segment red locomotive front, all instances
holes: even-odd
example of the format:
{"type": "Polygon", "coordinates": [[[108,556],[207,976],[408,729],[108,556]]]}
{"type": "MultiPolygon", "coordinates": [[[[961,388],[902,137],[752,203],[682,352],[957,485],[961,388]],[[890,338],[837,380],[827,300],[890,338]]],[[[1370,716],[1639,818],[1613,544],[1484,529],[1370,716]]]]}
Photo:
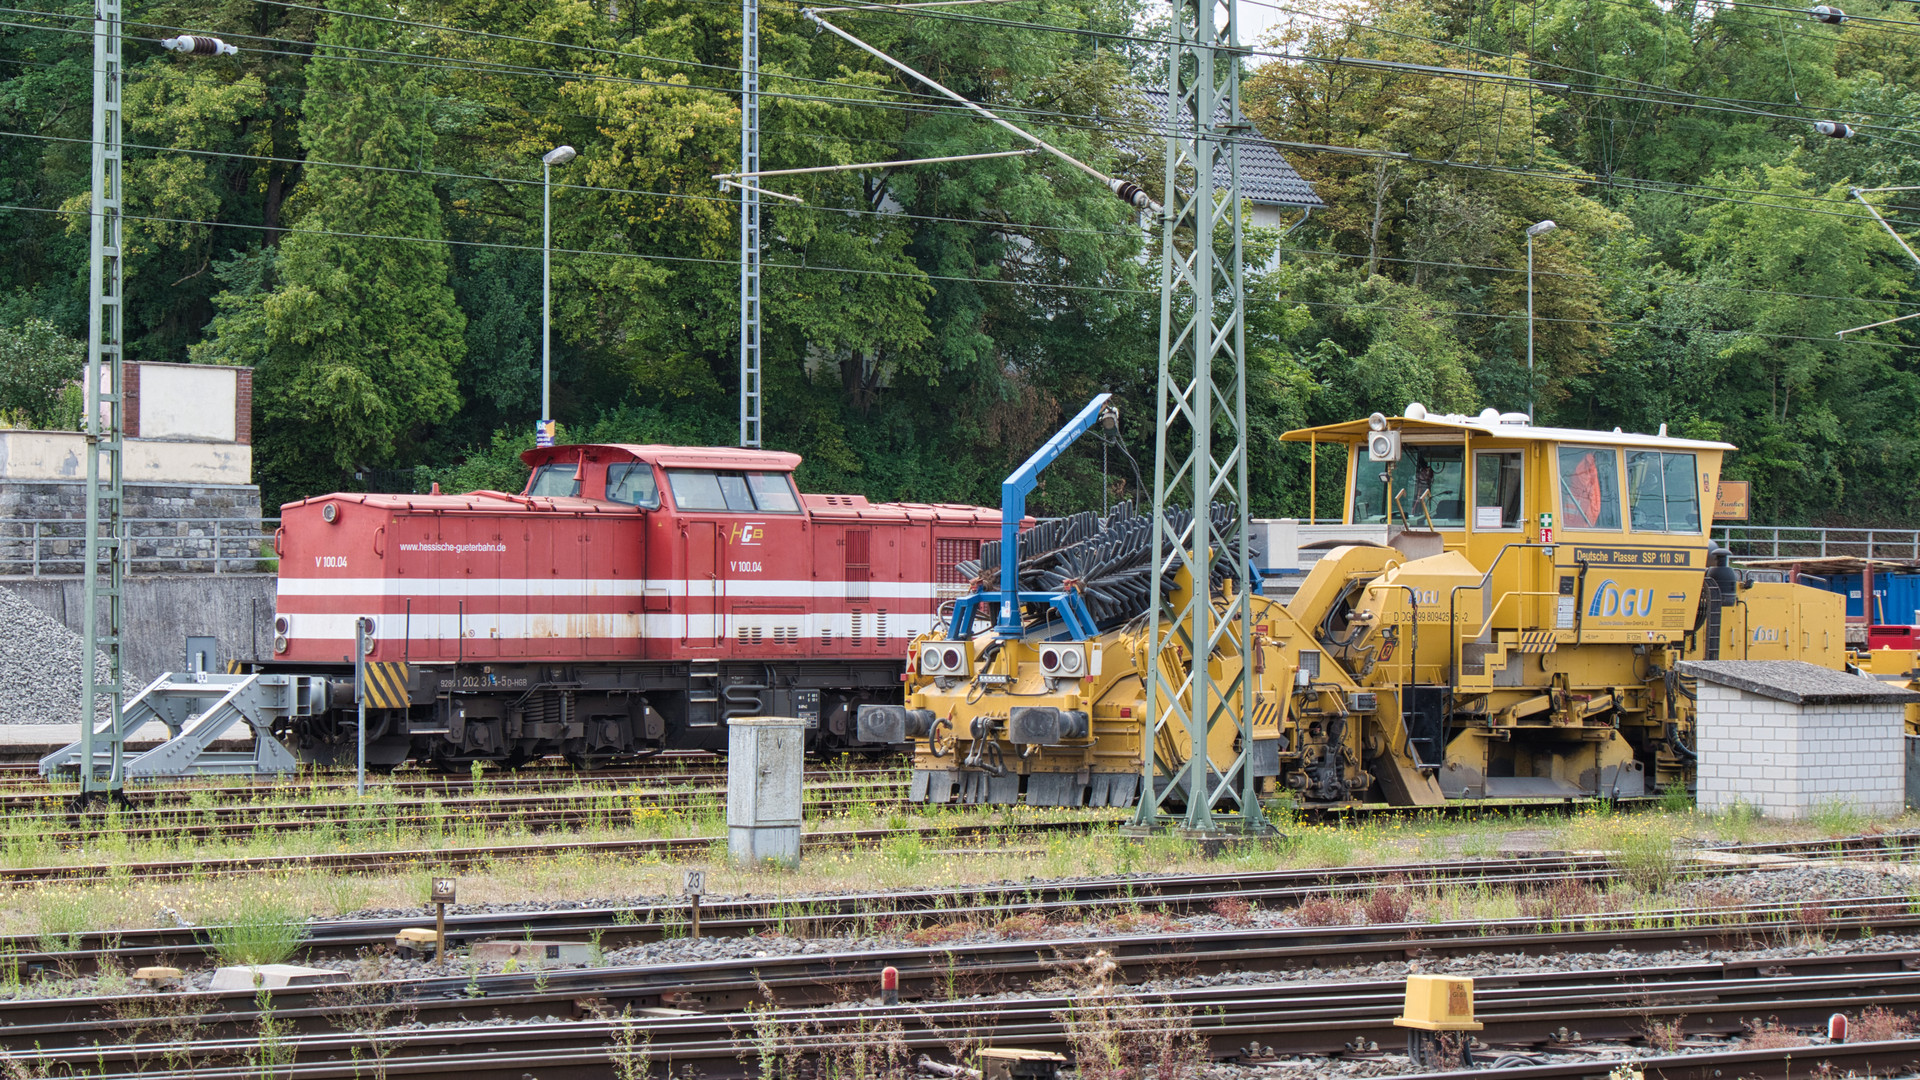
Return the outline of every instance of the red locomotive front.
{"type": "Polygon", "coordinates": [[[801,716],[818,727],[823,743],[847,743],[857,703],[896,697],[907,642],[933,624],[940,602],[965,590],[953,568],[998,534],[999,511],[974,507],[868,503],[863,497],[800,495],[792,478],[799,456],[770,451],[584,444],[535,450],[522,456],[534,469],[522,494],[408,495],[335,494],[286,505],[279,537],[280,586],[270,667],[285,669],[335,668],[352,663],[357,618],[369,618],[371,676],[387,707],[385,753],[392,758],[407,732],[410,754],[448,764],[561,752],[591,761],[667,746],[723,746],[726,717],[763,713],[801,716]]]}

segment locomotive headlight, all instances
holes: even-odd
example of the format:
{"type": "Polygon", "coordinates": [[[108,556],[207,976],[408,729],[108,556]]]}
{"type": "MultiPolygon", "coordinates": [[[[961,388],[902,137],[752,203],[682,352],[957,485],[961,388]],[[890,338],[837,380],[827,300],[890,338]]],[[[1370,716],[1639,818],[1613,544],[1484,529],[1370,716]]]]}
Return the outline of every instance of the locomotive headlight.
{"type": "Polygon", "coordinates": [[[1042,669],[1050,674],[1057,671],[1060,666],[1060,656],[1058,650],[1050,647],[1042,650],[1040,657],[1040,664],[1042,669]]]}
{"type": "Polygon", "coordinates": [[[942,650],[942,658],[945,670],[951,673],[962,673],[965,668],[963,654],[956,648],[950,647],[942,650]]]}
{"type": "Polygon", "coordinates": [[[1062,649],[1059,655],[1060,670],[1064,675],[1075,676],[1081,673],[1084,663],[1081,651],[1077,648],[1062,649]]]}
{"type": "Polygon", "coordinates": [[[939,649],[931,648],[921,651],[919,667],[920,673],[924,675],[937,675],[943,672],[941,653],[939,649]]]}
{"type": "Polygon", "coordinates": [[[274,621],[274,632],[277,636],[284,637],[290,636],[290,620],[288,616],[284,615],[277,615],[274,621]]]}
{"type": "Polygon", "coordinates": [[[273,650],[275,654],[285,653],[290,645],[286,636],[277,634],[273,640],[273,650]]]}

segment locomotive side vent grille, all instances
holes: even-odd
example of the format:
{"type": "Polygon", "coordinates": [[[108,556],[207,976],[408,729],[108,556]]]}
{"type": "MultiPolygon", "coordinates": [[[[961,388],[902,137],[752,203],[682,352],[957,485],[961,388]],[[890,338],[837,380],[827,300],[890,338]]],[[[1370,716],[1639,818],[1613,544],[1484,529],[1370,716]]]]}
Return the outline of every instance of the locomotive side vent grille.
{"type": "Polygon", "coordinates": [[[886,609],[880,609],[877,613],[877,626],[875,634],[877,644],[884,647],[888,639],[887,614],[886,609]]]}
{"type": "Polygon", "coordinates": [[[758,645],[762,642],[763,628],[756,626],[751,627],[743,625],[737,628],[737,635],[740,645],[758,645]]]}
{"type": "Polygon", "coordinates": [[[828,647],[832,645],[833,639],[833,631],[829,628],[823,627],[820,633],[820,644],[824,647],[828,647]]]}
{"type": "Polygon", "coordinates": [[[851,616],[851,630],[849,642],[850,647],[860,647],[863,643],[862,613],[854,612],[851,616]]]}

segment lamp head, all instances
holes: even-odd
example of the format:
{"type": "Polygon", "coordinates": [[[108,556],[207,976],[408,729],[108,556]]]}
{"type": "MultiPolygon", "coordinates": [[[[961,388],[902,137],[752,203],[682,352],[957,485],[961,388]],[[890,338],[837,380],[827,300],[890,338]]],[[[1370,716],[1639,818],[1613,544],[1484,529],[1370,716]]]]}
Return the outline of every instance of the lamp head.
{"type": "Polygon", "coordinates": [[[1554,230],[1557,226],[1553,220],[1547,219],[1530,226],[1526,230],[1526,237],[1533,238],[1554,230]]]}
{"type": "Polygon", "coordinates": [[[560,145],[542,157],[543,164],[549,166],[562,165],[574,159],[577,155],[575,149],[569,145],[560,145]]]}

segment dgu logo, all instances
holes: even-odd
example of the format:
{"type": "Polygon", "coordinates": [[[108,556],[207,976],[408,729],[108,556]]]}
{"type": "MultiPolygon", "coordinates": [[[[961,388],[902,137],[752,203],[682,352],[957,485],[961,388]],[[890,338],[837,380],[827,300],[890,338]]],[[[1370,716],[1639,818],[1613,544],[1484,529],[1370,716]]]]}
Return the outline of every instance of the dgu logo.
{"type": "Polygon", "coordinates": [[[1751,636],[1752,643],[1778,643],[1781,639],[1780,632],[1772,628],[1764,627],[1756,627],[1751,636]]]}
{"type": "Polygon", "coordinates": [[[1587,614],[1591,617],[1644,617],[1651,613],[1654,591],[1650,588],[1646,589],[1632,588],[1621,590],[1611,578],[1600,583],[1595,592],[1587,614]]]}

